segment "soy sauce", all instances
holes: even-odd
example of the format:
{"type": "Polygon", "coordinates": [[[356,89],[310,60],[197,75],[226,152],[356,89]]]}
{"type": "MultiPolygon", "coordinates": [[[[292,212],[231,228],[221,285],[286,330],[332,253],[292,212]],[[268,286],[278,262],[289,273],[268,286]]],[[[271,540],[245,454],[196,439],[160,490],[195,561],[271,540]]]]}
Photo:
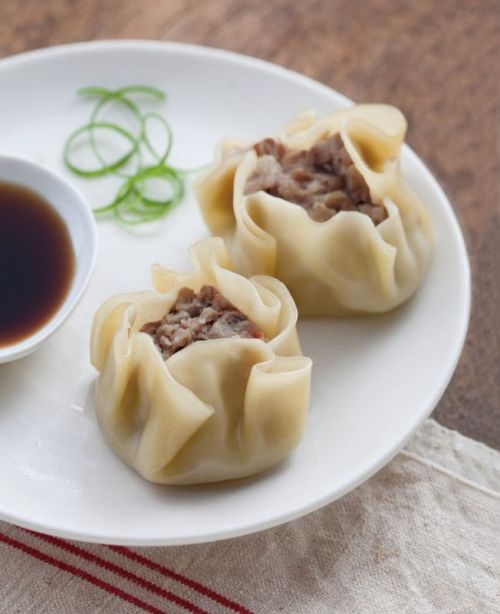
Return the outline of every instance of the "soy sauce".
{"type": "Polygon", "coordinates": [[[0,347],[18,342],[29,336],[44,325],[55,313],[64,301],[72,282],[75,266],[75,259],[70,237],[64,221],[43,197],[24,187],[0,181],[0,347]]]}

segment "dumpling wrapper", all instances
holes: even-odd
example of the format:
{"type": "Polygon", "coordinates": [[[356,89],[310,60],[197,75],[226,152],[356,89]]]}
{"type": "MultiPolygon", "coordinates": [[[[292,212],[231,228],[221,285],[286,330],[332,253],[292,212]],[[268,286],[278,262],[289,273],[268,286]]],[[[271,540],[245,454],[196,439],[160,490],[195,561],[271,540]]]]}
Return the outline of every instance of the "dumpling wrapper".
{"type": "Polygon", "coordinates": [[[319,120],[310,112],[301,115],[291,122],[277,138],[289,149],[308,150],[320,140],[339,132],[352,161],[367,183],[373,201],[385,205],[388,217],[376,226],[367,215],[357,211],[341,212],[325,222],[313,221],[302,207],[262,191],[244,196],[245,186],[259,159],[250,144],[231,139],[224,140],[218,147],[214,164],[195,182],[195,191],[204,219],[212,234],[224,238],[237,271],[247,276],[258,274],[272,275],[286,283],[302,316],[340,316],[388,311],[406,301],[420,285],[432,252],[433,236],[431,219],[421,201],[413,192],[401,174],[398,157],[406,130],[406,120],[397,108],[387,105],[366,104],[339,111],[319,120]]]}
{"type": "Polygon", "coordinates": [[[96,386],[96,411],[99,424],[112,449],[140,474],[150,481],[169,484],[193,484],[240,478],[258,473],[279,462],[297,446],[304,429],[309,405],[311,360],[302,356],[296,329],[297,309],[286,287],[276,279],[263,276],[246,279],[234,273],[222,239],[211,238],[194,245],[190,250],[195,272],[188,274],[178,274],[155,265],[152,270],[154,291],[117,296],[104,303],[94,317],[91,341],[91,361],[100,373],[96,386]],[[198,341],[164,360],[150,335],[139,331],[144,324],[161,319],[174,303],[179,290],[186,286],[197,292],[206,284],[214,286],[263,331],[266,340],[234,338],[198,341]]]}

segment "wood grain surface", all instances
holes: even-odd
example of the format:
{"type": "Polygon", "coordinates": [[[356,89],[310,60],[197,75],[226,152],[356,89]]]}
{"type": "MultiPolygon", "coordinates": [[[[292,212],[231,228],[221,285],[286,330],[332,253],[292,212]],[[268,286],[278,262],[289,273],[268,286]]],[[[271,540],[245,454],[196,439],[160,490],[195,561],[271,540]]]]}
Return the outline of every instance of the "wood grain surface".
{"type": "Polygon", "coordinates": [[[466,346],[454,378],[434,414],[441,423],[500,449],[500,226],[499,189],[500,127],[500,2],[496,0],[456,1],[450,0],[410,2],[385,0],[246,0],[105,0],[0,0],[0,56],[5,56],[31,49],[75,41],[120,38],[143,38],[182,41],[229,49],[275,62],[310,76],[346,94],[357,102],[384,101],[400,106],[410,122],[408,142],[432,169],[454,205],[467,241],[473,276],[473,310],[466,346]]]}

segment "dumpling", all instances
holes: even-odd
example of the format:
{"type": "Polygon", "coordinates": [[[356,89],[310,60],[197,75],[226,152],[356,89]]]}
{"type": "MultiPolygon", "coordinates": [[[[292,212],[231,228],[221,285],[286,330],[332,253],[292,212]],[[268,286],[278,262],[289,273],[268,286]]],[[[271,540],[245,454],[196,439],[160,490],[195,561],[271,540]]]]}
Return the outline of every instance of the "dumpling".
{"type": "Polygon", "coordinates": [[[297,309],[286,287],[278,280],[263,275],[247,279],[234,273],[223,240],[210,238],[195,244],[190,250],[195,272],[188,274],[178,274],[156,265],[152,268],[153,291],[117,296],[104,303],[94,317],[91,340],[91,359],[99,374],[96,386],[96,411],[99,424],[107,440],[115,452],[145,478],[154,482],[172,484],[192,484],[239,478],[261,472],[283,459],[299,443],[304,427],[309,406],[311,359],[302,356],[296,329],[297,309]]]}
{"type": "Polygon", "coordinates": [[[342,110],[317,121],[313,113],[301,114],[278,137],[266,139],[252,146],[235,140],[225,140],[218,146],[215,163],[195,182],[195,190],[205,222],[213,234],[224,238],[237,271],[248,276],[256,274],[273,275],[285,283],[296,302],[300,314],[308,316],[337,316],[388,311],[406,301],[421,284],[432,250],[433,236],[431,219],[423,204],[401,175],[398,157],[406,130],[406,120],[399,110],[391,106],[366,104],[342,110]]]}

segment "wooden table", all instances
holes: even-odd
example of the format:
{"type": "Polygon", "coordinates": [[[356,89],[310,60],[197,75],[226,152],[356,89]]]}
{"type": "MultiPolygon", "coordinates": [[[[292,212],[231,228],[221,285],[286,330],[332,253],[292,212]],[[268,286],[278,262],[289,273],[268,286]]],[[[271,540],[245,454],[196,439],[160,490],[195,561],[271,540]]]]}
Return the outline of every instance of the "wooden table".
{"type": "Polygon", "coordinates": [[[500,95],[500,4],[498,0],[397,2],[389,0],[245,0],[142,0],[45,0],[2,0],[0,4],[0,55],[4,56],[35,48],[81,40],[120,38],[145,38],[181,41],[229,49],[281,64],[330,85],[358,102],[383,101],[395,104],[403,110],[410,122],[408,141],[434,172],[454,205],[466,237],[473,271],[473,310],[467,342],[455,376],[434,415],[443,424],[500,449],[500,213],[499,209],[500,95]]]}

